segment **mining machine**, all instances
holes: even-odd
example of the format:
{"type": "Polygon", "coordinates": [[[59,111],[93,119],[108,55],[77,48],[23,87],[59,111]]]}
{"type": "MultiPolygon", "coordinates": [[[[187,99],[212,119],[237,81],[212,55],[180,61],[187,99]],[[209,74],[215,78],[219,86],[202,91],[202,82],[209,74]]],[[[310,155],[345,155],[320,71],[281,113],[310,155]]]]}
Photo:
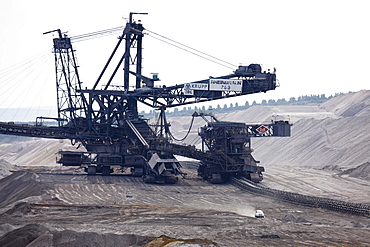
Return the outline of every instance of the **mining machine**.
{"type": "MultiPolygon", "coordinates": [[[[261,124],[248,124],[236,122],[219,121],[213,114],[200,112],[195,112],[191,117],[202,117],[207,124],[200,128],[198,134],[201,139],[201,148],[198,149],[193,146],[180,145],[175,143],[166,143],[165,149],[170,150],[175,154],[199,160],[201,161],[198,171],[198,175],[204,179],[214,183],[223,183],[233,177],[245,177],[255,182],[260,182],[263,178],[264,167],[258,165],[259,161],[255,160],[252,154],[251,141],[251,137],[283,137],[290,136],[291,131],[290,129],[292,124],[284,120],[273,120],[269,123],[261,124]]],[[[164,129],[171,135],[169,128],[164,129]]]]}
{"type": "MultiPolygon", "coordinates": [[[[222,122],[214,118],[201,128],[199,133],[204,147],[200,151],[192,146],[176,144],[170,136],[169,126],[165,117],[165,110],[172,107],[268,91],[276,88],[276,72],[263,72],[260,64],[252,64],[238,67],[230,74],[172,86],[157,86],[159,79],[154,73],[153,77],[142,75],[142,56],[143,38],[146,30],[141,23],[133,21],[133,16],[147,13],[130,13],[129,18],[107,62],[92,88],[82,88],[75,52],[72,46],[72,39],[58,29],[46,33],[56,33],[57,37],[53,39],[53,50],[55,61],[58,117],[37,117],[35,125],[7,123],[0,122],[0,134],[59,139],[69,139],[73,145],[83,146],[85,151],[60,151],[57,155],[57,163],[67,166],[82,166],[89,175],[99,174],[110,175],[115,167],[128,171],[133,175],[143,177],[146,182],[161,183],[177,183],[179,175],[186,176],[174,155],[182,155],[200,160],[201,164],[198,170],[200,176],[214,183],[222,182],[233,176],[245,176],[256,182],[260,181],[264,170],[251,155],[250,137],[267,136],[290,136],[290,125],[287,121],[274,122],[264,125],[248,125],[241,123],[222,122]],[[138,114],[138,101],[160,111],[160,124],[152,128],[148,121],[138,114]],[[118,71],[123,68],[123,86],[118,88],[111,85],[118,71]],[[44,120],[54,120],[56,125],[48,126],[44,124],[44,120]],[[107,69],[112,67],[113,71],[105,81],[107,69]],[[112,60],[118,56],[118,63],[113,65],[112,60]],[[124,47],[123,55],[118,49],[124,47]],[[129,79],[135,79],[133,84],[129,79]]],[[[193,117],[202,116],[206,120],[204,113],[194,113],[193,117]]]]}

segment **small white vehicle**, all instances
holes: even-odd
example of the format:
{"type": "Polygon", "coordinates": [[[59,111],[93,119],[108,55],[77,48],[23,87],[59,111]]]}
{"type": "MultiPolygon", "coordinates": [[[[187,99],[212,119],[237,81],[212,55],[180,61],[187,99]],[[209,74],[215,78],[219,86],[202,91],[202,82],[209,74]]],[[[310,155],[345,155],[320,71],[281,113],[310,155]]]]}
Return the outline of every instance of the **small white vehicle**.
{"type": "Polygon", "coordinates": [[[255,213],[255,218],[264,218],[265,217],[263,211],[261,210],[256,210],[255,213]]]}

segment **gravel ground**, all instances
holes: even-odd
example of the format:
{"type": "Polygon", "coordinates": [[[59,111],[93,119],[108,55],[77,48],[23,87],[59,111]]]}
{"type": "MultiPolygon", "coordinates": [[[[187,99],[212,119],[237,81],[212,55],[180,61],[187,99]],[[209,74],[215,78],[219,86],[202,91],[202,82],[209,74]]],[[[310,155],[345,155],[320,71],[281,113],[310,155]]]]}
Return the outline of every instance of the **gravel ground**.
{"type": "MultiPolygon", "coordinates": [[[[210,184],[199,179],[195,174],[194,163],[183,162],[184,170],[189,173],[188,178],[182,180],[176,185],[155,185],[143,183],[140,178],[120,175],[110,176],[87,176],[72,170],[53,171],[36,168],[16,172],[0,181],[0,235],[0,246],[15,246],[15,239],[20,241],[17,246],[83,246],[121,246],[166,246],[198,246],[313,246],[324,245],[370,246],[370,241],[368,237],[370,222],[369,218],[331,212],[326,210],[303,207],[249,194],[229,184],[218,185],[210,184]],[[262,209],[267,216],[263,219],[253,218],[254,209],[262,209]]],[[[334,192],[330,193],[330,180],[326,181],[327,191],[320,194],[336,197],[338,182],[346,183],[345,179],[333,179],[336,185],[334,192]]],[[[271,179],[266,184],[292,188],[290,181],[276,183],[271,179]]],[[[317,175],[324,179],[327,173],[317,175]]],[[[361,194],[353,188],[353,193],[361,194]]],[[[310,192],[313,186],[307,186],[310,192]]],[[[298,192],[302,192],[304,184],[298,192]]],[[[296,182],[300,179],[297,175],[296,182]]]]}

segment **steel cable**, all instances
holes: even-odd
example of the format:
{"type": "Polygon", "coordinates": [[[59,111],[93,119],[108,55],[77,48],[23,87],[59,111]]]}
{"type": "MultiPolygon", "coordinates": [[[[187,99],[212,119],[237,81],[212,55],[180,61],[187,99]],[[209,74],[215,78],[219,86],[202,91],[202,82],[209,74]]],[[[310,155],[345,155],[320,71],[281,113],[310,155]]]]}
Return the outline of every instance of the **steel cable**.
{"type": "Polygon", "coordinates": [[[235,65],[213,56],[198,50],[190,47],[181,43],[168,38],[162,35],[156,33],[147,29],[144,30],[148,31],[149,36],[153,38],[173,46],[180,49],[207,60],[220,65],[231,69],[235,69],[235,65]],[[155,37],[154,35],[161,37],[162,38],[155,37]],[[234,67],[227,66],[230,65],[234,67]],[[152,35],[149,34],[154,34],[152,35]],[[219,62],[216,61],[221,61],[219,62]],[[229,64],[227,65],[224,64],[229,64]]]}
{"type": "MultiPolygon", "coordinates": [[[[7,104],[0,115],[0,118],[6,112],[14,105],[18,102],[18,107],[13,116],[13,120],[23,105],[27,97],[33,97],[31,105],[27,104],[28,109],[27,114],[23,116],[23,120],[25,119],[33,106],[37,99],[41,99],[43,97],[39,97],[43,90],[38,90],[36,95],[29,95],[31,89],[35,87],[35,82],[39,81],[40,75],[44,74],[45,68],[49,63],[50,49],[48,49],[47,52],[43,52],[23,61],[4,69],[0,70],[0,84],[2,88],[0,96],[1,96],[1,100],[0,104],[3,105],[7,102],[7,104]],[[14,97],[15,94],[18,97],[14,97]]],[[[44,86],[47,80],[44,80],[44,86]]]]}
{"type": "Polygon", "coordinates": [[[112,28],[104,30],[98,31],[93,32],[80,35],[73,36],[70,38],[73,43],[74,41],[74,43],[86,40],[103,37],[105,36],[112,35],[119,32],[123,32],[124,26],[119,26],[121,27],[112,28]]]}

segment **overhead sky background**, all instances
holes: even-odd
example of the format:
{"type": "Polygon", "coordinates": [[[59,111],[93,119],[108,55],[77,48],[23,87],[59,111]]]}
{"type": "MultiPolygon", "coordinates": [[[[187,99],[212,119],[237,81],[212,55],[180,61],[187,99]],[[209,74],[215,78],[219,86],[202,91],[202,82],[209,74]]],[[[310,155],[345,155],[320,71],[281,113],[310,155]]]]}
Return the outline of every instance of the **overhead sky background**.
{"type": "MultiPolygon", "coordinates": [[[[239,1],[144,1],[108,0],[104,1],[0,0],[0,108],[35,107],[56,105],[55,81],[53,56],[51,52],[53,34],[43,35],[43,32],[59,29],[71,36],[83,34],[125,25],[130,12],[147,12],[148,15],[134,16],[134,20],[141,20],[145,28],[159,34],[235,65],[247,65],[251,63],[261,63],[264,70],[276,68],[280,86],[274,91],[205,104],[223,104],[237,101],[241,103],[263,100],[296,97],[303,95],[318,94],[332,95],[336,93],[369,89],[369,79],[367,75],[370,67],[370,36],[368,32],[370,2],[365,0],[342,1],[326,0],[295,1],[291,0],[239,1]]],[[[143,42],[143,73],[149,77],[152,72],[159,73],[160,85],[175,85],[232,73],[234,69],[221,66],[154,39],[151,35],[145,35],[143,42]]],[[[105,64],[117,41],[118,34],[106,37],[83,41],[74,44],[80,69],[80,75],[85,87],[91,87],[105,64]]],[[[118,85],[124,80],[121,72],[114,84],[118,85]]]]}

